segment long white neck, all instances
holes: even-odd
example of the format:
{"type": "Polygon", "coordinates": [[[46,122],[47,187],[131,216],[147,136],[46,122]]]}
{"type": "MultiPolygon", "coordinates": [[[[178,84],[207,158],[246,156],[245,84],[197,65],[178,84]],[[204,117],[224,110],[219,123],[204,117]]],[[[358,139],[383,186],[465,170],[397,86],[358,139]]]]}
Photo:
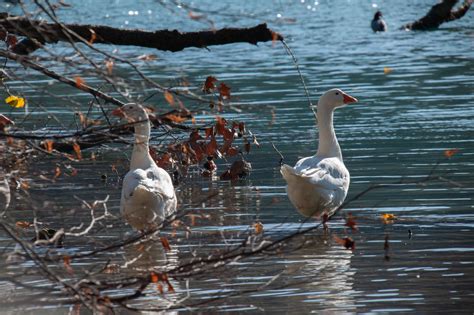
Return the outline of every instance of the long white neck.
{"type": "Polygon", "coordinates": [[[139,168],[144,169],[150,167],[154,162],[149,153],[150,124],[148,120],[134,125],[135,133],[135,140],[132,153],[130,165],[131,170],[139,168]]]}
{"type": "Polygon", "coordinates": [[[318,150],[316,155],[323,157],[336,157],[342,160],[342,155],[340,147],[334,130],[333,123],[333,114],[334,110],[325,106],[318,106],[317,115],[319,130],[319,143],[318,150]]]}

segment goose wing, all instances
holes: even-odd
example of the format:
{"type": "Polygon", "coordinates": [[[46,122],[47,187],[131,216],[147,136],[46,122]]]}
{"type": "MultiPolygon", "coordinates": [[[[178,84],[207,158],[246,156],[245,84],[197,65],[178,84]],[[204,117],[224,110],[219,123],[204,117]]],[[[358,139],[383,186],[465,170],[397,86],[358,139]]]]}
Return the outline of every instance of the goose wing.
{"type": "Polygon", "coordinates": [[[124,179],[122,192],[125,199],[130,198],[137,187],[141,186],[150,192],[159,196],[162,200],[175,199],[175,193],[170,176],[165,170],[157,167],[151,167],[145,170],[141,169],[136,169],[128,172],[124,179]]]}
{"type": "Polygon", "coordinates": [[[335,158],[315,159],[308,158],[299,161],[295,167],[295,169],[299,174],[303,178],[313,185],[328,190],[338,190],[349,184],[346,183],[349,177],[349,173],[343,163],[339,159],[335,158]]]}

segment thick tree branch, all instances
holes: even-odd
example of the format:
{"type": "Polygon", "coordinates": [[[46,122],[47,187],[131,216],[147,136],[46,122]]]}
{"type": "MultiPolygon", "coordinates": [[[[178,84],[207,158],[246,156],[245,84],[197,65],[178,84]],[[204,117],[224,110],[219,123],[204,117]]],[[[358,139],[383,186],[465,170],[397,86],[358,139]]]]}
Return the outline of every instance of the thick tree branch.
{"type": "MultiPolygon", "coordinates": [[[[284,39],[281,35],[270,30],[265,23],[249,28],[226,28],[214,31],[182,32],[175,30],[167,30],[147,31],[135,29],[131,30],[115,28],[101,25],[88,25],[66,24],[63,26],[85,39],[95,43],[122,45],[128,45],[152,48],[160,50],[176,52],[189,47],[203,48],[208,46],[244,42],[255,44],[261,42],[284,39]]],[[[62,26],[57,24],[30,20],[20,16],[11,16],[6,13],[0,13],[0,27],[12,34],[26,37],[30,40],[20,42],[15,51],[19,53],[26,53],[30,51],[25,46],[29,46],[34,50],[38,45],[34,43],[34,39],[40,43],[55,43],[59,41],[73,41],[81,42],[81,38],[72,38],[65,33],[62,26]]]]}
{"type": "Polygon", "coordinates": [[[435,29],[439,27],[442,23],[452,21],[460,18],[464,16],[469,9],[473,2],[473,0],[465,0],[461,6],[457,9],[453,10],[454,5],[459,1],[457,0],[444,0],[439,3],[433,6],[430,10],[425,16],[418,20],[412,23],[407,24],[402,27],[403,29],[412,30],[424,30],[435,29]]]}

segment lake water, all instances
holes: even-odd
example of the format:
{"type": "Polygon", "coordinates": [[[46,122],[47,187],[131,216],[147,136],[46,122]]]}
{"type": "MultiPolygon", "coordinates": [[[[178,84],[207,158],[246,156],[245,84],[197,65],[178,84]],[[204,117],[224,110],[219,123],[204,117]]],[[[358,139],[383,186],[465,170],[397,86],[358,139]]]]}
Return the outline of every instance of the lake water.
{"type": "MultiPolygon", "coordinates": [[[[336,111],[335,127],[351,177],[348,200],[373,184],[424,180],[438,164],[433,173],[450,181],[435,180],[374,190],[353,202],[331,220],[329,232],[316,229],[307,235],[308,245],[300,249],[284,249],[277,254],[258,255],[190,277],[171,279],[176,293],[161,295],[153,286],[147,289],[147,295],[128,304],[134,307],[158,309],[182,299],[179,311],[187,312],[186,306],[196,304],[204,312],[226,311],[284,313],[363,313],[396,312],[431,313],[452,311],[471,314],[474,308],[474,159],[474,16],[471,10],[460,20],[442,25],[439,30],[427,32],[404,32],[397,28],[424,15],[436,1],[430,0],[408,1],[269,1],[229,2],[199,1],[190,5],[214,12],[208,15],[217,28],[228,26],[251,26],[264,22],[283,35],[296,56],[314,103],[329,88],[338,87],[358,98],[360,102],[336,111]],[[383,12],[390,31],[383,34],[373,34],[369,23],[377,7],[383,12]],[[346,231],[344,217],[352,213],[358,224],[359,232],[346,231]],[[346,249],[334,240],[350,235],[356,243],[354,251],[346,249]],[[446,149],[460,149],[449,160],[443,154],[446,149]],[[393,214],[397,219],[387,222],[381,221],[381,214],[393,214]],[[383,248],[387,236],[389,243],[388,251],[383,248]],[[212,301],[217,296],[232,296],[212,301]]],[[[258,45],[234,44],[172,53],[134,47],[99,47],[111,52],[116,48],[121,56],[133,58],[143,54],[157,54],[157,60],[146,62],[133,59],[145,74],[165,86],[172,86],[184,77],[196,92],[209,74],[231,86],[232,102],[241,112],[228,109],[222,114],[225,118],[245,121],[260,143],[260,148],[253,147],[247,158],[254,169],[248,179],[232,182],[200,177],[198,170],[191,171],[179,186],[180,211],[195,209],[199,215],[182,218],[191,230],[165,231],[172,248],[171,253],[164,253],[160,242],[118,249],[89,258],[73,260],[71,264],[77,274],[110,261],[122,267],[116,277],[147,274],[152,269],[168,270],[190,260],[193,254],[204,255],[239,244],[258,221],[264,225],[264,237],[277,238],[318,223],[299,216],[286,197],[285,184],[279,172],[279,156],[272,147],[271,142],[283,153],[285,163],[293,164],[301,157],[313,154],[317,147],[317,130],[295,65],[280,43],[262,43],[258,45]],[[209,192],[219,192],[217,196],[199,203],[209,192]]],[[[89,221],[90,211],[81,206],[80,198],[90,202],[110,196],[107,205],[112,215],[85,237],[67,237],[62,251],[67,255],[82,253],[133,234],[131,227],[123,223],[119,214],[120,178],[126,171],[130,146],[115,146],[83,151],[85,158],[97,151],[97,159],[71,162],[64,159],[41,156],[31,162],[25,176],[32,179],[28,197],[17,191],[7,215],[10,221],[33,221],[33,209],[44,226],[70,228],[89,221]],[[57,165],[64,174],[51,181],[57,165]],[[78,170],[76,176],[69,176],[68,165],[78,170]]],[[[207,29],[208,22],[189,19],[188,9],[177,7],[171,1],[69,1],[73,5],[58,14],[64,21],[148,29],[174,28],[185,31],[207,29]]],[[[73,110],[87,111],[90,96],[55,82],[30,70],[17,69],[15,73],[24,81],[9,82],[10,87],[25,95],[29,102],[29,119],[22,123],[23,113],[3,108],[2,112],[14,118],[21,129],[36,130],[46,125],[62,130],[75,129],[73,110]],[[73,98],[79,105],[50,96],[46,92],[73,98]]],[[[72,308],[28,260],[11,265],[3,259],[1,277],[18,276],[21,281],[47,290],[20,288],[2,281],[2,313],[66,313],[72,308]]],[[[140,88],[141,79],[125,65],[116,64],[114,71],[132,85],[131,96],[142,97],[153,92],[140,88]]],[[[52,64],[53,69],[71,76],[80,75],[90,85],[100,84],[84,67],[73,70],[52,64]]],[[[5,257],[14,250],[15,245],[2,231],[0,245],[5,257]]],[[[148,101],[160,111],[171,110],[159,94],[148,101]]],[[[184,100],[186,106],[200,113],[207,110],[206,105],[184,100]]],[[[62,45],[50,45],[51,51],[72,55],[70,49],[62,45]]],[[[67,280],[72,277],[60,264],[55,270],[67,280]]],[[[9,12],[20,15],[20,8],[3,2],[9,12]]],[[[232,159],[217,162],[221,174],[232,159]]],[[[196,116],[198,121],[214,119],[207,112],[196,116]]],[[[106,293],[112,296],[131,291],[115,290],[106,293]]],[[[117,312],[126,314],[127,310],[118,308],[117,312]]],[[[21,236],[31,238],[31,231],[21,236]]]]}

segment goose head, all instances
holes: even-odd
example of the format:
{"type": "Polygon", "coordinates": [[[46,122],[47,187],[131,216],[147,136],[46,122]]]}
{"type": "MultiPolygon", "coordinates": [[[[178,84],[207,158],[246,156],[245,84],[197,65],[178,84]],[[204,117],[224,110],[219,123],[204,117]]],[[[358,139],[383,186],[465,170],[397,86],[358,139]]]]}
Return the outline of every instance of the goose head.
{"type": "Polygon", "coordinates": [[[123,106],[112,111],[112,115],[119,116],[117,117],[125,118],[128,122],[132,123],[134,122],[145,121],[149,119],[147,111],[144,107],[139,104],[133,103],[128,103],[123,106]]]}
{"type": "Polygon", "coordinates": [[[375,15],[374,16],[373,20],[377,20],[381,19],[381,18],[383,15],[381,11],[376,11],[375,15]]]}
{"type": "Polygon", "coordinates": [[[334,110],[334,109],[347,105],[347,104],[357,102],[358,100],[339,89],[331,89],[325,93],[321,96],[318,102],[318,109],[323,107],[334,110]]]}

